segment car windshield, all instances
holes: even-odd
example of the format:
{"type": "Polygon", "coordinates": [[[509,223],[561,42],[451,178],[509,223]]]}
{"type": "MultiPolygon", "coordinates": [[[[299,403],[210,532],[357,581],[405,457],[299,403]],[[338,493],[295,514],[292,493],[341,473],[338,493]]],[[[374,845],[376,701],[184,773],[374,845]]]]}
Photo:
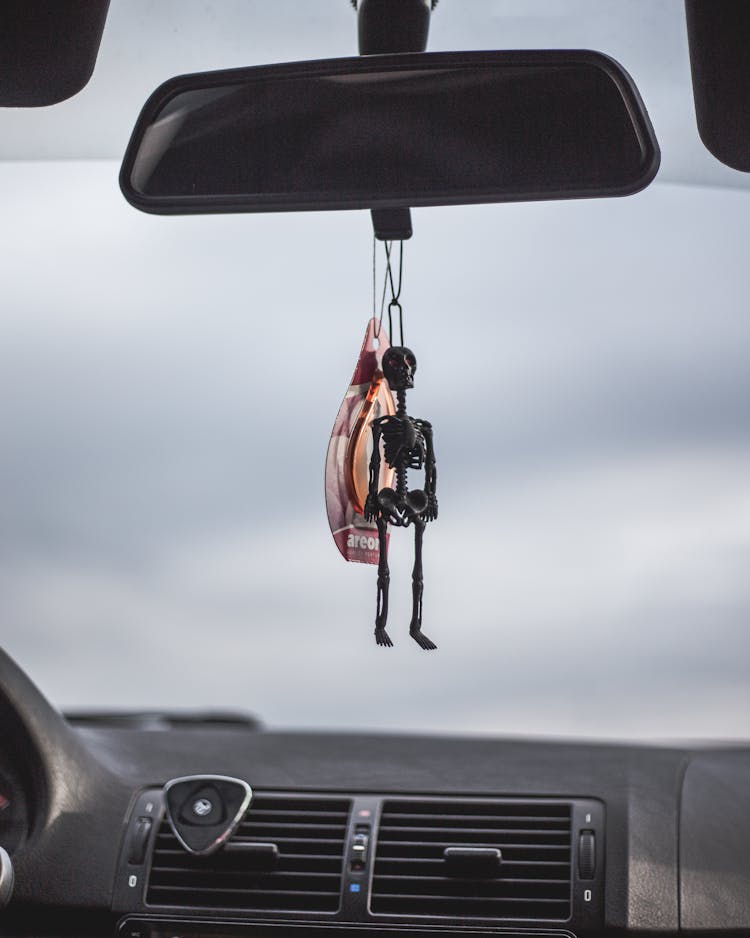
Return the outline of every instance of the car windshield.
{"type": "MultiPolygon", "coordinates": [[[[424,628],[440,647],[428,655],[408,639],[413,543],[408,531],[391,536],[391,650],[373,643],[376,567],[344,563],[328,530],[323,492],[326,445],[373,309],[372,226],[367,211],[154,218],[127,205],[116,184],[120,162],[140,106],[157,85],[176,73],[356,54],[356,19],[345,0],[129,1],[112,3],[95,74],[81,94],[54,107],[0,111],[2,250],[0,501],[2,643],[62,709],[236,708],[257,713],[269,725],[642,738],[747,736],[750,731],[750,458],[747,261],[750,232],[750,177],[722,165],[702,147],[695,125],[683,5],[675,0],[443,0],[433,15],[428,49],[592,48],[621,61],[641,90],[663,152],[657,181],[633,198],[415,209],[413,238],[405,244],[402,298],[406,341],[420,360],[409,411],[433,422],[439,473],[440,518],[425,535],[424,628]]],[[[378,244],[378,310],[383,250],[378,244]]]]}

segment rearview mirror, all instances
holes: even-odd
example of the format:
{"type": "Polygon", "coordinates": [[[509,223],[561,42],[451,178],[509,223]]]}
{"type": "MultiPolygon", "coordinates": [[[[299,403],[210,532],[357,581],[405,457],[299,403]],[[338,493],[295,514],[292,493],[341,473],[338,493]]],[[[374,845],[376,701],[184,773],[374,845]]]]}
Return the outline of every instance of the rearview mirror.
{"type": "Polygon", "coordinates": [[[121,170],[120,185],[127,200],[143,211],[165,214],[383,208],[628,195],[644,188],[653,178],[659,165],[659,149],[645,109],[631,78],[614,60],[593,51],[515,51],[400,54],[274,65],[183,76],[168,81],[152,94],[137,121],[121,170]]]}

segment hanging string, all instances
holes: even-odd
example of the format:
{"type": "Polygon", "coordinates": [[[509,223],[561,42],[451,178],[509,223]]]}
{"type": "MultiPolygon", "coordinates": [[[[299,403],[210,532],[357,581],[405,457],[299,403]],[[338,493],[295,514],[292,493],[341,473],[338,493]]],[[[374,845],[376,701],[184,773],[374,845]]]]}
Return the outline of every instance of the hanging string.
{"type": "MultiPolygon", "coordinates": [[[[385,309],[386,294],[389,285],[391,292],[391,298],[388,304],[388,326],[389,336],[393,341],[393,310],[397,309],[399,317],[399,323],[400,345],[404,345],[403,311],[399,300],[401,292],[403,279],[403,241],[400,241],[399,260],[398,289],[395,285],[391,261],[393,242],[385,242],[386,267],[381,298],[380,314],[378,320],[378,327],[374,337],[378,338],[382,325],[385,309]]],[[[375,291],[376,271],[376,266],[374,261],[373,272],[373,288],[375,291]]]]}
{"type": "MultiPolygon", "coordinates": [[[[374,336],[378,339],[382,326],[385,307],[385,300],[388,281],[389,260],[389,255],[388,242],[386,242],[386,261],[387,265],[385,273],[381,298],[380,311],[377,331],[374,336]]],[[[389,324],[389,338],[391,334],[389,324]]]]}
{"type": "Polygon", "coordinates": [[[376,311],[377,289],[376,285],[377,273],[376,241],[374,233],[373,235],[372,269],[372,283],[373,295],[372,318],[376,318],[376,311]]]}
{"type": "Polygon", "coordinates": [[[392,242],[386,242],[385,247],[387,262],[387,274],[390,284],[392,297],[392,301],[399,301],[402,286],[403,266],[403,241],[400,241],[399,268],[398,290],[395,289],[391,265],[390,265],[392,246],[392,242]]]}

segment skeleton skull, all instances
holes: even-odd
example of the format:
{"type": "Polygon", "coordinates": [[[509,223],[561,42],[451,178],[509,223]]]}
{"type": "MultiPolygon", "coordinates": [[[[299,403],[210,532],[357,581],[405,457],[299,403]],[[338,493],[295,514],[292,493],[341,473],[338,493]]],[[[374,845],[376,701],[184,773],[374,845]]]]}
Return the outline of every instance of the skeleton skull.
{"type": "Polygon", "coordinates": [[[386,350],[383,357],[383,372],[391,390],[398,391],[413,388],[414,384],[414,376],[417,366],[415,354],[409,349],[402,346],[393,346],[386,350]]]}

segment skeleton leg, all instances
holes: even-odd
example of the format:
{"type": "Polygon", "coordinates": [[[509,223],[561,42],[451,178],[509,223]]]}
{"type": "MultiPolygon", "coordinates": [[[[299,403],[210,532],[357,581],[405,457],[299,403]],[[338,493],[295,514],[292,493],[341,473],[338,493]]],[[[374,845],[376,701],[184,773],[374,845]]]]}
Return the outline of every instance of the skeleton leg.
{"type": "Polygon", "coordinates": [[[375,627],[375,634],[377,645],[389,647],[393,644],[385,629],[388,613],[389,583],[390,577],[387,556],[387,520],[379,515],[377,522],[379,541],[379,557],[377,587],[377,607],[375,627]]]}
{"type": "Polygon", "coordinates": [[[415,532],[415,561],[412,575],[413,609],[410,627],[410,635],[424,650],[433,650],[437,647],[421,630],[423,585],[422,552],[423,535],[426,523],[422,518],[416,518],[414,522],[415,532]]]}

